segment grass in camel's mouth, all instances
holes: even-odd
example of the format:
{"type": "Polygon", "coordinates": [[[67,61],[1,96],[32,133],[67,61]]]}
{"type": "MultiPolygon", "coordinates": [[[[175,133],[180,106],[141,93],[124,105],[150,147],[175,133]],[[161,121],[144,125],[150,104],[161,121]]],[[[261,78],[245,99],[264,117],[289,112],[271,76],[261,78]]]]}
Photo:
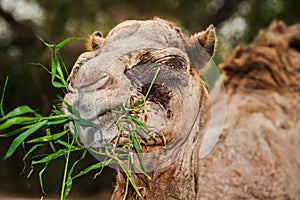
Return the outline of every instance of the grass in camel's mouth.
{"type": "MultiPolygon", "coordinates": [[[[81,118],[80,113],[61,98],[60,99],[71,112],[65,113],[54,107],[50,115],[43,116],[33,109],[26,105],[20,106],[7,113],[4,112],[3,105],[5,90],[8,82],[8,78],[6,79],[0,102],[0,137],[12,137],[13,139],[5,155],[5,159],[10,158],[15,152],[17,148],[23,147],[25,154],[23,157],[24,163],[24,173],[27,161],[29,160],[31,168],[27,177],[29,178],[37,165],[44,165],[39,172],[40,187],[44,194],[43,176],[45,171],[49,167],[53,160],[60,159],[65,159],[65,165],[61,172],[62,176],[61,191],[60,200],[65,200],[70,193],[74,179],[81,177],[92,171],[97,171],[95,177],[101,173],[104,167],[114,163],[126,174],[126,188],[124,198],[125,199],[127,195],[129,186],[133,187],[139,197],[141,197],[140,191],[144,188],[138,188],[133,181],[131,177],[131,156],[129,152],[135,152],[139,160],[139,165],[134,168],[150,179],[146,171],[141,155],[142,153],[140,141],[147,137],[146,132],[152,128],[138,119],[137,115],[145,105],[145,102],[155,81],[160,69],[158,68],[149,89],[144,97],[135,101],[131,101],[128,107],[122,107],[106,111],[100,116],[110,115],[114,115],[113,120],[117,127],[116,131],[117,135],[112,140],[109,151],[95,151],[94,153],[106,156],[104,160],[99,160],[93,164],[81,170],[77,173],[73,173],[79,162],[83,161],[86,157],[88,150],[78,146],[77,144],[80,132],[80,126],[87,126],[99,128],[93,121],[81,118]],[[81,156],[76,159],[70,159],[74,152],[78,152],[81,156]],[[42,154],[38,150],[42,147],[50,151],[42,154]],[[70,128],[70,120],[74,125],[70,128]],[[122,161],[126,156],[127,162],[122,161]],[[73,129],[73,134],[70,133],[70,129],[73,129]],[[127,140],[121,141],[125,136],[127,140]]],[[[50,49],[52,53],[50,70],[40,64],[34,64],[47,70],[51,75],[51,82],[53,87],[62,89],[65,94],[69,92],[67,82],[65,76],[69,76],[65,65],[59,54],[60,49],[69,42],[75,40],[82,40],[82,38],[69,38],[58,44],[49,44],[43,41],[44,44],[50,49]]]]}

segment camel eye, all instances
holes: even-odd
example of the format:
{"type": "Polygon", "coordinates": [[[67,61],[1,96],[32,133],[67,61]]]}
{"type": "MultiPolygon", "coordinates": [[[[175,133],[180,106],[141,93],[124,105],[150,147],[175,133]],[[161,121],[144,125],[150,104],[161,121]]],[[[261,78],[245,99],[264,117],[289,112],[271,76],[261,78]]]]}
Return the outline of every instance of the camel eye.
{"type": "Polygon", "coordinates": [[[165,55],[161,57],[151,57],[150,54],[145,54],[144,57],[148,56],[147,59],[143,59],[136,65],[130,68],[125,70],[125,76],[131,81],[132,85],[138,89],[144,96],[148,91],[153,80],[154,84],[151,89],[149,95],[149,101],[161,104],[165,109],[170,101],[172,95],[172,91],[180,87],[186,87],[188,84],[188,78],[186,67],[186,60],[180,56],[172,55],[165,55]],[[159,72],[156,77],[156,73],[159,68],[159,72]]]}

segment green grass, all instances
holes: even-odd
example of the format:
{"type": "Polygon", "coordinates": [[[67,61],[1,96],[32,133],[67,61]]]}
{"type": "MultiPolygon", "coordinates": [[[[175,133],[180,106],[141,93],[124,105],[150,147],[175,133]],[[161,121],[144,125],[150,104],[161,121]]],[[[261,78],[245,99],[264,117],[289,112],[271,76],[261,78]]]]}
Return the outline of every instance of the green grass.
{"type": "MultiPolygon", "coordinates": [[[[111,149],[105,152],[99,151],[95,151],[97,154],[106,156],[105,160],[97,162],[83,169],[78,173],[74,175],[74,171],[78,163],[82,161],[86,158],[87,150],[77,145],[78,136],[79,134],[78,129],[80,125],[91,126],[96,125],[80,117],[80,113],[73,108],[61,99],[61,101],[74,113],[67,115],[58,109],[53,109],[51,114],[47,116],[43,116],[33,109],[26,105],[20,106],[5,114],[3,107],[8,78],[6,78],[0,102],[0,137],[11,137],[14,138],[6,153],[4,158],[7,159],[14,155],[16,149],[22,147],[25,149],[29,146],[29,150],[23,155],[24,166],[23,172],[26,167],[26,161],[30,156],[35,155],[29,160],[31,169],[27,177],[30,178],[37,165],[43,165],[43,167],[39,172],[39,179],[41,190],[45,194],[43,176],[49,165],[52,161],[62,158],[65,160],[65,165],[61,172],[62,174],[62,179],[60,196],[60,200],[65,200],[71,192],[73,180],[83,176],[93,171],[97,171],[96,176],[100,174],[105,166],[117,163],[120,168],[125,172],[127,178],[126,183],[125,199],[130,185],[135,190],[138,196],[141,196],[138,186],[133,181],[131,175],[130,156],[129,152],[134,152],[138,155],[140,166],[134,166],[139,172],[144,174],[147,178],[151,179],[146,172],[146,168],[141,155],[142,151],[139,140],[146,137],[145,133],[151,128],[138,120],[137,115],[143,107],[160,69],[159,67],[145,96],[137,101],[131,101],[128,108],[123,108],[122,113],[116,123],[119,131],[118,136],[124,135],[122,125],[118,121],[126,120],[133,125],[128,136],[128,142],[121,145],[111,144],[111,149]],[[37,155],[39,149],[47,145],[51,151],[45,154],[37,155]],[[81,157],[73,162],[70,157],[73,152],[81,152],[81,157]],[[75,137],[70,133],[69,126],[69,121],[73,121],[75,128],[74,132],[75,137]],[[61,131],[55,131],[57,126],[62,126],[61,131]],[[123,158],[127,156],[127,166],[123,158]],[[121,151],[116,151],[116,148],[121,149],[121,151]]],[[[58,44],[49,44],[41,39],[44,44],[52,51],[51,62],[51,69],[49,70],[44,66],[40,64],[35,65],[42,67],[50,73],[52,86],[67,92],[68,88],[66,80],[68,73],[65,65],[59,54],[60,49],[69,42],[76,40],[82,40],[82,38],[68,38],[58,44]]]]}

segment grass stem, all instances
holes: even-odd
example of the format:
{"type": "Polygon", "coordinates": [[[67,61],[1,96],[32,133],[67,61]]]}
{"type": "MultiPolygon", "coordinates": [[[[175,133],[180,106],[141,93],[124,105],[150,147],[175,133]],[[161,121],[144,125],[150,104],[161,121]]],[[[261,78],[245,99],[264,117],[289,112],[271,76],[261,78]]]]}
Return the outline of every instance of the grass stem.
{"type": "Polygon", "coordinates": [[[68,169],[69,161],[71,150],[71,148],[74,142],[74,139],[72,139],[72,143],[71,144],[68,148],[67,154],[66,157],[65,167],[63,177],[62,184],[61,193],[60,200],[65,200],[66,198],[65,192],[67,183],[66,178],[67,180],[68,169]]]}

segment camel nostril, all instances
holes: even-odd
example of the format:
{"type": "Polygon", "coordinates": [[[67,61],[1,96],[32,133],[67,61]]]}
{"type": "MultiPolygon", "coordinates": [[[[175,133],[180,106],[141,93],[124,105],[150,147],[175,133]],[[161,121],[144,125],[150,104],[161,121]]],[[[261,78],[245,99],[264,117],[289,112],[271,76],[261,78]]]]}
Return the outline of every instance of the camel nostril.
{"type": "Polygon", "coordinates": [[[86,91],[94,91],[100,89],[102,89],[107,83],[110,79],[110,75],[108,73],[101,71],[103,72],[85,73],[78,73],[78,76],[69,83],[69,90],[71,91],[75,91],[75,92],[79,90],[83,92],[86,91]]]}
{"type": "Polygon", "coordinates": [[[94,82],[90,82],[90,84],[88,85],[82,85],[80,88],[80,90],[85,91],[91,91],[103,89],[108,81],[109,81],[110,77],[108,74],[103,72],[99,78],[95,81],[94,82]]]}
{"type": "Polygon", "coordinates": [[[95,88],[98,89],[102,89],[106,84],[109,80],[110,78],[108,74],[106,74],[100,78],[95,84],[95,88]]]}

